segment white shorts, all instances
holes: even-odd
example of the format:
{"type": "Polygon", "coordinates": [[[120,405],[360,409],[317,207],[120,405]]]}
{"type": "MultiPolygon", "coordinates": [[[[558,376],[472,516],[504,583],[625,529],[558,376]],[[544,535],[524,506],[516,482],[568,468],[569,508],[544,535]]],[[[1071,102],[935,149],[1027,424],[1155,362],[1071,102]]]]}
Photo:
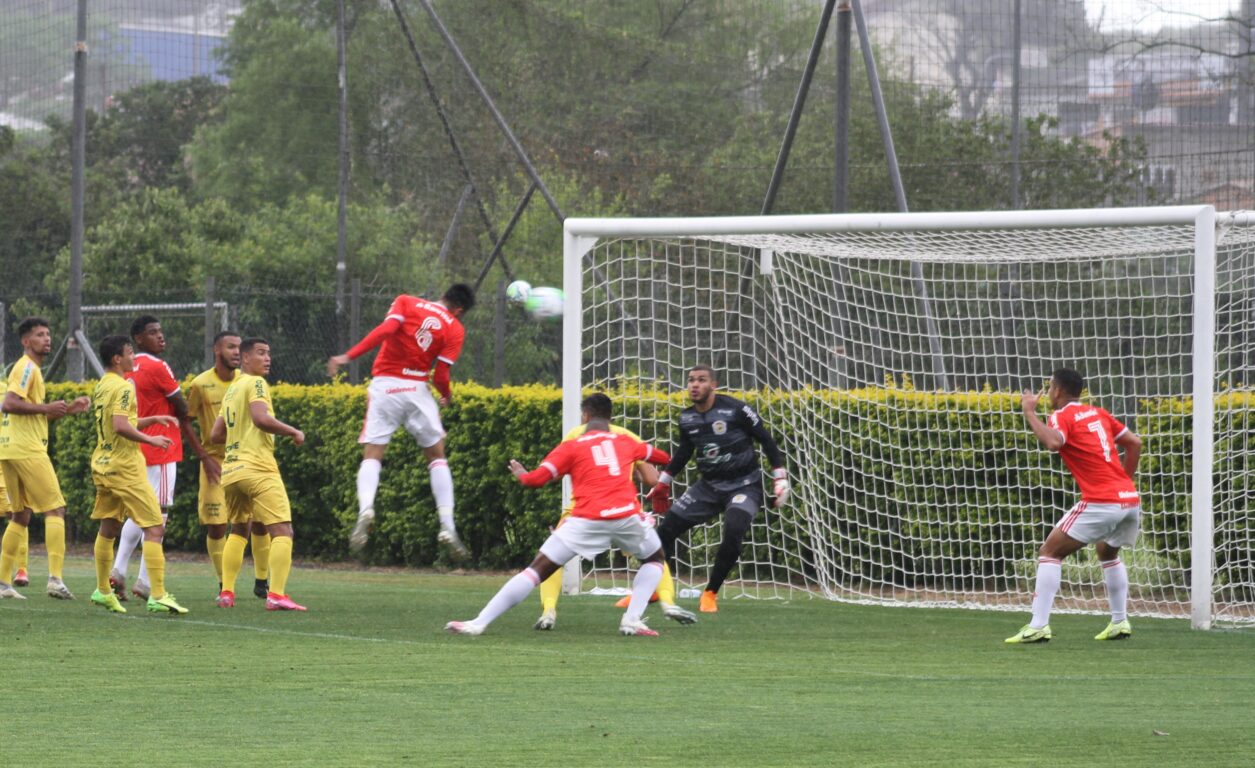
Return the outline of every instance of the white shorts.
{"type": "Polygon", "coordinates": [[[173,506],[177,469],[175,461],[163,464],[147,466],[147,477],[152,488],[157,497],[159,506],[164,509],[173,506]]]}
{"type": "Polygon", "coordinates": [[[425,382],[392,377],[380,377],[372,380],[369,385],[365,419],[359,440],[362,444],[385,445],[389,443],[395,430],[403,426],[423,449],[435,445],[446,436],[440,418],[438,406],[425,382]]]}
{"type": "Polygon", "coordinates": [[[1140,504],[1096,503],[1080,501],[1057,522],[1056,526],[1071,538],[1087,544],[1102,540],[1112,547],[1120,548],[1130,546],[1136,541],[1140,527],[1140,504]]]}
{"type": "Polygon", "coordinates": [[[564,564],[577,554],[584,559],[591,559],[610,549],[619,549],[642,560],[656,553],[662,546],[661,541],[653,527],[640,515],[635,514],[627,517],[607,520],[597,520],[579,517],[569,517],[553,532],[540,548],[540,553],[556,564],[564,564]]]}

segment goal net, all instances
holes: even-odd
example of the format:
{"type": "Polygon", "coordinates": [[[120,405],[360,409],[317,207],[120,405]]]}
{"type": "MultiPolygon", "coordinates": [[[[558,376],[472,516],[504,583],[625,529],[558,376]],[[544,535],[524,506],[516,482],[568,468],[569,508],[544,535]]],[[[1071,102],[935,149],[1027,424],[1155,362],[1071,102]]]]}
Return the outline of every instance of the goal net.
{"type": "MultiPolygon", "coordinates": [[[[626,426],[670,449],[689,367],[706,362],[720,371],[720,388],[757,406],[785,451],[794,490],[788,506],[759,512],[724,596],[787,597],[802,593],[864,603],[1028,610],[1038,547],[1050,528],[1079,497],[1060,459],[1039,446],[1020,413],[1019,392],[1040,389],[1056,367],[1076,368],[1086,377],[1085,399],[1110,411],[1142,437],[1145,446],[1136,478],[1143,504],[1142,536],[1122,554],[1130,575],[1130,610],[1137,616],[1192,617],[1195,625],[1255,621],[1255,524],[1250,521],[1255,482],[1255,218],[1197,207],[1079,211],[668,219],[568,219],[565,239],[564,422],[578,424],[581,392],[600,387],[611,394],[626,426]]],[[[1107,602],[1100,568],[1090,548],[1066,563],[1058,610],[1103,613],[1107,602]]],[[[717,522],[695,529],[676,551],[680,587],[701,589],[720,540],[717,522]]],[[[632,564],[615,555],[584,563],[578,589],[623,586],[632,564]]],[[[691,469],[677,479],[677,494],[697,478],[691,469]]]]}

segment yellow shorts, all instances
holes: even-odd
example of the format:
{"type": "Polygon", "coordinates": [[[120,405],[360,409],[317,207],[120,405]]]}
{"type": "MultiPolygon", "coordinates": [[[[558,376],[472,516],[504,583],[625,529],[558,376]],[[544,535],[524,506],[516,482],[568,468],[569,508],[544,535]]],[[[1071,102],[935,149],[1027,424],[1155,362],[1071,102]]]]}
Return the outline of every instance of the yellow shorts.
{"type": "Polygon", "coordinates": [[[11,511],[6,489],[3,484],[3,472],[0,472],[0,515],[8,515],[11,511]]]}
{"type": "Polygon", "coordinates": [[[8,459],[0,460],[4,476],[4,483],[11,509],[19,511],[29,509],[37,513],[44,513],[65,507],[66,503],[60,489],[58,480],[50,459],[45,455],[40,457],[21,459],[8,459]]]}
{"type": "Polygon", "coordinates": [[[145,476],[124,479],[116,478],[106,478],[94,474],[93,479],[96,485],[96,498],[91,518],[96,520],[111,519],[124,522],[128,517],[143,529],[163,524],[163,517],[156,495],[145,476]]]}
{"type": "Polygon", "coordinates": [[[228,520],[233,524],[256,521],[266,525],[291,522],[291,510],[286,490],[281,477],[277,474],[256,473],[240,477],[230,484],[223,486],[228,520]]]}
{"type": "Polygon", "coordinates": [[[226,524],[228,520],[223,486],[219,483],[210,483],[202,466],[200,470],[198,504],[199,521],[203,525],[226,524]]]}

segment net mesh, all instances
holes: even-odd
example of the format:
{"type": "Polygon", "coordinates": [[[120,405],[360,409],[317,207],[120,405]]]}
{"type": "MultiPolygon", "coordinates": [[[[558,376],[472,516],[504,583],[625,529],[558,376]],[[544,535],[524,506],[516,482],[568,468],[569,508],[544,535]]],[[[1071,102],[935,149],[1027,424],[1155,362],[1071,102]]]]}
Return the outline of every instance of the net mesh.
{"type": "MultiPolygon", "coordinates": [[[[1191,411],[1195,243],[1192,225],[1065,229],[889,232],[602,240],[587,257],[583,279],[583,384],[614,392],[627,424],[669,447],[689,367],[703,361],[721,370],[721,388],[756,405],[783,446],[795,487],[788,506],[760,512],[725,595],[785,598],[799,591],[856,602],[1025,610],[1030,604],[1037,549],[1049,530],[1077,499],[1075,484],[1058,458],[1040,448],[1019,411],[1019,392],[1041,388],[1053,369],[1072,366],[1087,376],[1086,400],[1102,406],[1141,435],[1145,447],[1137,478],[1143,504],[1142,535],[1122,556],[1130,573],[1130,608],[1137,615],[1184,616],[1190,613],[1191,411]]],[[[1215,495],[1215,611],[1217,618],[1255,621],[1250,523],[1251,418],[1255,362],[1255,233],[1247,226],[1222,231],[1217,252],[1215,495]]],[[[1101,569],[1091,549],[1066,562],[1058,611],[1104,611],[1107,607],[1101,569]]],[[[718,523],[696,529],[677,551],[682,586],[701,587],[720,539],[718,523]]],[[[624,585],[627,563],[605,556],[588,567],[583,588],[624,585]]],[[[677,493],[697,478],[691,470],[677,481],[677,493]]]]}

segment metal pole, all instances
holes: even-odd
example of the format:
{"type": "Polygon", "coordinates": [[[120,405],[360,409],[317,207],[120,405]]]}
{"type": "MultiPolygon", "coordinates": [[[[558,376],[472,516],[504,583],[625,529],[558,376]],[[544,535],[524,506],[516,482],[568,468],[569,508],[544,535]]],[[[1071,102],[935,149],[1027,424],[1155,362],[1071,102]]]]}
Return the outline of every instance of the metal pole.
{"type": "Polygon", "coordinates": [[[204,359],[206,367],[210,367],[214,364],[213,347],[215,332],[215,278],[211,276],[206,278],[204,291],[205,295],[204,322],[204,359]]]}
{"type": "Polygon", "coordinates": [[[454,39],[437,14],[429,0],[419,0],[424,9],[429,15],[438,31],[470,80],[522,165],[529,177],[539,190],[552,211],[560,222],[565,219],[565,215],[545,185],[526,152],[497,108],[493,100],[467,60],[454,39]]]}
{"type": "Polygon", "coordinates": [[[1020,111],[1022,64],[1022,0],[1014,0],[1013,51],[1012,109],[1011,120],[1012,124],[1011,141],[1011,208],[1017,210],[1021,208],[1020,193],[1021,170],[1020,165],[1021,141],[1021,126],[1020,111]]]}
{"type": "Polygon", "coordinates": [[[495,306],[493,388],[503,387],[505,371],[505,360],[506,326],[505,322],[506,306],[506,280],[499,280],[497,285],[495,306]]]}
{"type": "Polygon", "coordinates": [[[836,89],[834,195],[833,212],[838,213],[848,212],[849,123],[851,90],[851,52],[853,16],[850,0],[840,0],[837,7],[836,44],[837,85],[836,89]]]}
{"type": "MultiPolygon", "coordinates": [[[[72,203],[70,277],[67,339],[73,339],[82,328],[83,259],[84,233],[86,127],[85,123],[87,48],[87,0],[78,0],[77,9],[76,39],[74,53],[73,112],[71,159],[72,163],[72,203]]],[[[73,342],[68,342],[67,378],[72,381],[82,381],[84,377],[84,352],[73,342]]]]}
{"type": "Polygon", "coordinates": [[[336,32],[338,72],[339,107],[338,124],[339,138],[338,165],[337,257],[335,283],[335,298],[337,347],[341,349],[347,347],[345,315],[345,284],[347,276],[347,206],[349,171],[349,141],[347,75],[347,32],[344,0],[337,0],[337,21],[336,32]]]}
{"type": "MultiPolygon", "coordinates": [[[[354,278],[351,282],[350,313],[350,337],[355,340],[361,338],[360,322],[361,318],[361,278],[354,278]]],[[[351,383],[356,384],[360,383],[360,372],[359,359],[350,361],[349,370],[349,378],[351,383]]]]}
{"type": "Polygon", "coordinates": [[[777,159],[761,211],[763,215],[769,214],[774,206],[775,199],[791,150],[792,145],[809,90],[810,85],[821,51],[836,0],[826,0],[800,83],[798,88],[777,159]]]}
{"type": "MultiPolygon", "coordinates": [[[[908,207],[890,127],[888,120],[874,56],[860,0],[851,0],[863,57],[888,166],[889,173],[899,212],[908,212],[908,207]]],[[[911,270],[914,288],[925,319],[933,365],[938,387],[944,391],[950,388],[940,344],[939,332],[933,312],[921,264],[916,261],[911,261],[911,270]]]]}
{"type": "Polygon", "coordinates": [[[496,242],[492,251],[483,265],[474,285],[474,289],[478,291],[493,262],[500,254],[505,243],[509,238],[527,206],[532,196],[537,189],[537,185],[532,183],[517,206],[500,237],[496,242]]]}
{"type": "Polygon", "coordinates": [[[437,279],[443,279],[445,268],[452,245],[460,229],[460,223],[467,204],[474,193],[474,186],[467,183],[459,200],[437,257],[437,269],[433,271],[428,285],[427,298],[434,298],[437,279]]]}

